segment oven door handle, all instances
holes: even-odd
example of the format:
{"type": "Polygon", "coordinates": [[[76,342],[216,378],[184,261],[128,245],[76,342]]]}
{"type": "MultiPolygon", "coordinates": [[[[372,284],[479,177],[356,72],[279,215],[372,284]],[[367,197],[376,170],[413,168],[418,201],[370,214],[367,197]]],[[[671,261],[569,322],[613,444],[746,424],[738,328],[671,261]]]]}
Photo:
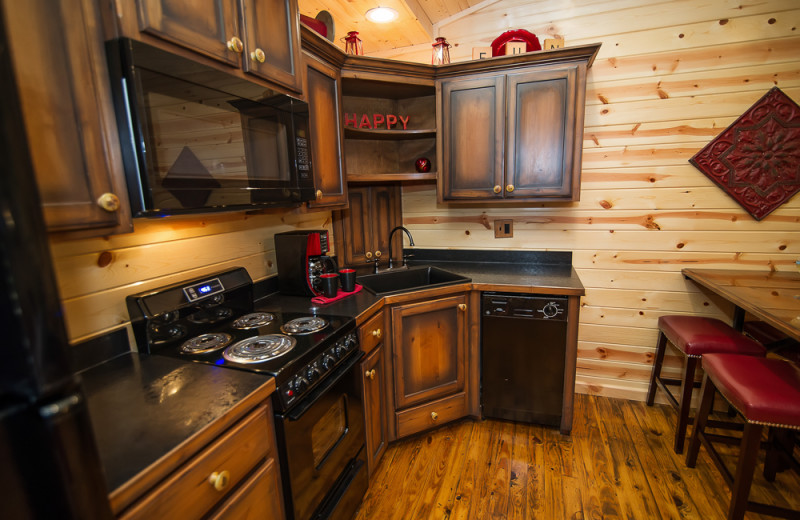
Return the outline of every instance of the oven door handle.
{"type": "Polygon", "coordinates": [[[297,421],[304,415],[306,411],[312,407],[316,400],[338,382],[360,361],[363,356],[363,351],[359,351],[344,363],[337,368],[324,382],[301,400],[297,404],[286,416],[291,421],[297,421]]]}

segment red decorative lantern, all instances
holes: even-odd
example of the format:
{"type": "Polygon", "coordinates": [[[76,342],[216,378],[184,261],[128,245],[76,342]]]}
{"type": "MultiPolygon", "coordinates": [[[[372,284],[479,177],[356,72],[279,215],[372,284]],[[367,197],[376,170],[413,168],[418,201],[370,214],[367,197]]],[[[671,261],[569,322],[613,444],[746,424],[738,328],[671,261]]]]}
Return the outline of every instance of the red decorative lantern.
{"type": "Polygon", "coordinates": [[[450,63],[449,49],[450,45],[446,41],[445,37],[437,37],[436,42],[432,45],[433,49],[432,58],[432,64],[435,65],[447,64],[450,63]]]}
{"type": "Polygon", "coordinates": [[[345,49],[345,53],[353,55],[363,55],[362,40],[358,36],[358,31],[349,31],[344,39],[346,44],[345,49]]]}

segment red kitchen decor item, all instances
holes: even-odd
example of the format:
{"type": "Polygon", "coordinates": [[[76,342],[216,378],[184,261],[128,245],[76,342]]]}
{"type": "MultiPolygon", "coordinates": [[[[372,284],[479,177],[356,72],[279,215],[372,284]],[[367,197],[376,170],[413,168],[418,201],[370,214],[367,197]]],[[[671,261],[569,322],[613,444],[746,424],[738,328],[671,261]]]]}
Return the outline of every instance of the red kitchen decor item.
{"type": "Polygon", "coordinates": [[[363,49],[362,40],[358,36],[358,31],[349,31],[344,39],[346,44],[345,49],[345,53],[353,55],[363,55],[363,49]]]}
{"type": "Polygon", "coordinates": [[[417,172],[424,173],[431,171],[431,163],[429,159],[425,157],[419,157],[415,162],[415,168],[417,172]]]}
{"type": "Polygon", "coordinates": [[[537,51],[542,49],[540,43],[535,34],[523,29],[519,29],[515,30],[510,30],[503,33],[499,36],[491,43],[492,53],[492,57],[501,56],[505,55],[505,44],[511,41],[526,43],[526,52],[537,51]]]}
{"type": "Polygon", "coordinates": [[[734,199],[756,220],[761,220],[792,197],[800,188],[800,107],[777,87],[773,87],[730,126],[695,155],[689,161],[734,199]]]}
{"type": "Polygon", "coordinates": [[[322,295],[313,297],[311,299],[312,303],[319,304],[325,304],[334,302],[360,292],[362,290],[363,286],[359,284],[355,284],[355,289],[351,292],[345,292],[339,289],[336,296],[329,298],[322,295]]]}

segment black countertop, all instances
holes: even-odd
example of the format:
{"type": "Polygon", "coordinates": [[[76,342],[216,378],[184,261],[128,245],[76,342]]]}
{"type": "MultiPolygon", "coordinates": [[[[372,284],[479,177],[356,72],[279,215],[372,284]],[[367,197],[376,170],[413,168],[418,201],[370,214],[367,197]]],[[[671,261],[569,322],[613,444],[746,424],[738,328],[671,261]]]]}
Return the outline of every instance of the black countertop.
{"type": "Polygon", "coordinates": [[[258,374],[183,361],[163,356],[153,356],[128,352],[81,373],[96,442],[110,492],[122,485],[185,441],[224,415],[234,406],[267,382],[270,378],[258,374]]]}

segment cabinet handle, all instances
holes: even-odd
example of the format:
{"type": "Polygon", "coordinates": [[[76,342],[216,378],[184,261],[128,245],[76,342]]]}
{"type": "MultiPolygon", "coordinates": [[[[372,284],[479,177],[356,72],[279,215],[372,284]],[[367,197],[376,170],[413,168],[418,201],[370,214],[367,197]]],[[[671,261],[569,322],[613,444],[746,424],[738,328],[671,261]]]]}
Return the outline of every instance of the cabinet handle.
{"type": "Polygon", "coordinates": [[[502,191],[502,187],[499,185],[495,185],[493,189],[494,193],[498,194],[502,191]]]}
{"type": "Polygon", "coordinates": [[[99,207],[108,212],[113,212],[117,211],[120,207],[120,202],[119,197],[112,193],[104,193],[97,199],[97,203],[99,207]]]}
{"type": "Polygon", "coordinates": [[[467,307],[467,305],[463,303],[459,304],[458,305],[458,309],[462,311],[466,311],[467,307]]]}
{"type": "Polygon", "coordinates": [[[378,250],[374,252],[375,258],[380,258],[382,254],[380,250],[378,250]]]}
{"type": "Polygon", "coordinates": [[[510,193],[511,192],[513,192],[515,188],[513,184],[510,184],[506,186],[506,191],[510,193]]]}
{"type": "Polygon", "coordinates": [[[365,253],[365,257],[368,259],[371,259],[373,255],[371,251],[370,253],[369,251],[365,253]]]}
{"type": "Polygon", "coordinates": [[[431,412],[431,418],[433,421],[437,421],[438,419],[438,413],[436,412],[431,412]]]}
{"type": "Polygon", "coordinates": [[[242,53],[244,47],[242,41],[238,37],[234,36],[229,40],[227,42],[227,48],[231,51],[238,53],[242,53]]]}
{"type": "Polygon", "coordinates": [[[209,476],[208,481],[217,491],[223,491],[228,485],[230,481],[230,475],[229,471],[225,470],[220,472],[214,472],[209,476]]]}
{"type": "Polygon", "coordinates": [[[364,376],[368,378],[373,381],[376,374],[375,369],[370,370],[372,371],[366,371],[364,376]]]}
{"type": "Polygon", "coordinates": [[[323,197],[323,193],[322,190],[317,190],[315,194],[317,200],[321,199],[323,197]]]}
{"type": "Polygon", "coordinates": [[[253,61],[257,61],[260,63],[264,63],[265,61],[265,55],[264,51],[260,48],[256,48],[255,50],[250,53],[250,56],[253,61]]]}
{"type": "Polygon", "coordinates": [[[381,338],[382,334],[382,333],[381,329],[377,329],[372,331],[372,335],[377,338],[381,338]]]}

